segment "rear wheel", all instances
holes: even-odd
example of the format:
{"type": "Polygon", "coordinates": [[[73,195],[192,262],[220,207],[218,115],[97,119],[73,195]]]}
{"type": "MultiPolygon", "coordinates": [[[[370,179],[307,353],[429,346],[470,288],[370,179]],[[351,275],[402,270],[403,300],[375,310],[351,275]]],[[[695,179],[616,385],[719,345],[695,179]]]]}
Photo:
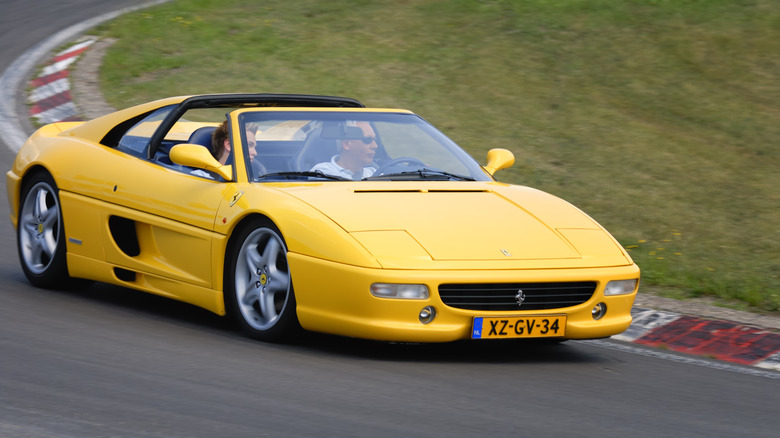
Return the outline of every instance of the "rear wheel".
{"type": "Polygon", "coordinates": [[[64,230],[57,186],[53,179],[48,173],[39,172],[32,175],[25,181],[21,196],[21,207],[19,213],[17,232],[17,241],[19,256],[23,270],[30,283],[37,287],[50,288],[61,286],[69,280],[66,261],[66,250],[64,238],[64,230]]]}
{"type": "Polygon", "coordinates": [[[250,337],[265,341],[279,341],[288,340],[300,330],[296,313],[296,304],[290,271],[287,259],[287,248],[281,233],[269,220],[253,219],[238,231],[228,248],[225,276],[225,294],[226,306],[244,332],[250,337]]]}

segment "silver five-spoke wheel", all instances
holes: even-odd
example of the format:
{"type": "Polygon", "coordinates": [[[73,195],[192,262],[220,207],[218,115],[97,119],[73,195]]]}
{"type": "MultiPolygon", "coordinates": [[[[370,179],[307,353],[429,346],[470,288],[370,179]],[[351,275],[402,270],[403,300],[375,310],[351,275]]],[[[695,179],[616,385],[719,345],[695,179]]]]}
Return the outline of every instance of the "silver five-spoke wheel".
{"type": "Polygon", "coordinates": [[[287,259],[287,247],[277,228],[266,221],[259,221],[243,228],[237,235],[233,247],[233,254],[229,264],[232,268],[232,276],[227,278],[230,283],[226,285],[226,292],[231,300],[227,307],[232,307],[242,328],[252,337],[265,340],[279,340],[291,334],[297,324],[295,312],[295,302],[290,271],[287,259]]]}
{"type": "Polygon", "coordinates": [[[57,187],[50,175],[39,171],[28,176],[25,181],[21,195],[21,207],[19,211],[17,231],[18,250],[23,270],[29,281],[33,284],[40,287],[61,287],[68,278],[67,273],[62,215],[58,195],[57,187]]]}
{"type": "Polygon", "coordinates": [[[39,182],[30,189],[22,207],[20,218],[20,244],[23,261],[28,269],[35,274],[41,274],[48,268],[52,261],[58,245],[60,216],[58,201],[53,189],[44,182],[39,182]]]}

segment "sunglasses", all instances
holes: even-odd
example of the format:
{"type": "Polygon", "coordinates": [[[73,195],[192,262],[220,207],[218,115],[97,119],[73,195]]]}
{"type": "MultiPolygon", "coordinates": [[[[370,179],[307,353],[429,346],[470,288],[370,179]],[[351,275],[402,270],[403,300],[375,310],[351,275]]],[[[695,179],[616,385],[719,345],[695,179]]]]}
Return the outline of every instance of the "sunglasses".
{"type": "Polygon", "coordinates": [[[376,141],[376,137],[364,137],[356,140],[362,141],[365,145],[368,145],[375,142],[376,141]]]}

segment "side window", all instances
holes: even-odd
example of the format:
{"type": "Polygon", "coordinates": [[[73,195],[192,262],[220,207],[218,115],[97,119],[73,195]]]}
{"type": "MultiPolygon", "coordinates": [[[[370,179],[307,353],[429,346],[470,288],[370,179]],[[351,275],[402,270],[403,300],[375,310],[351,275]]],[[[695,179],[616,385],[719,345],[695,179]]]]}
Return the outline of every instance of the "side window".
{"type": "Polygon", "coordinates": [[[117,148],[121,151],[129,154],[145,158],[151,137],[157,129],[162,121],[175,106],[168,106],[159,109],[153,112],[135,124],[123,134],[119,140],[117,148]]]}
{"type": "Polygon", "coordinates": [[[199,145],[208,151],[215,159],[224,164],[232,164],[232,149],[212,151],[212,139],[216,134],[218,138],[229,138],[228,127],[224,123],[226,116],[226,108],[191,108],[186,111],[171,127],[165,135],[155,154],[154,161],[172,169],[180,172],[208,179],[222,180],[217,174],[204,169],[184,166],[174,163],[170,160],[169,152],[172,147],[178,144],[185,143],[199,145]]]}

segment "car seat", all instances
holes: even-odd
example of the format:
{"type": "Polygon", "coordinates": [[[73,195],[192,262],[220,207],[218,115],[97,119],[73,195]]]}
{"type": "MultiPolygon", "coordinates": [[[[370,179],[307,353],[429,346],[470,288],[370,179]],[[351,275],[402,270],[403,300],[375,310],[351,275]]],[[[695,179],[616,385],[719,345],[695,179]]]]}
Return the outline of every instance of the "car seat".
{"type": "Polygon", "coordinates": [[[296,171],[308,171],[315,165],[322,162],[329,162],[333,156],[339,154],[339,140],[331,138],[322,138],[322,129],[314,129],[307,137],[300,151],[293,159],[293,169],[296,171]]]}
{"type": "Polygon", "coordinates": [[[212,126],[208,126],[206,127],[201,127],[195,130],[190,136],[187,143],[200,145],[205,147],[211,150],[211,140],[213,133],[217,128],[212,126]]]}

